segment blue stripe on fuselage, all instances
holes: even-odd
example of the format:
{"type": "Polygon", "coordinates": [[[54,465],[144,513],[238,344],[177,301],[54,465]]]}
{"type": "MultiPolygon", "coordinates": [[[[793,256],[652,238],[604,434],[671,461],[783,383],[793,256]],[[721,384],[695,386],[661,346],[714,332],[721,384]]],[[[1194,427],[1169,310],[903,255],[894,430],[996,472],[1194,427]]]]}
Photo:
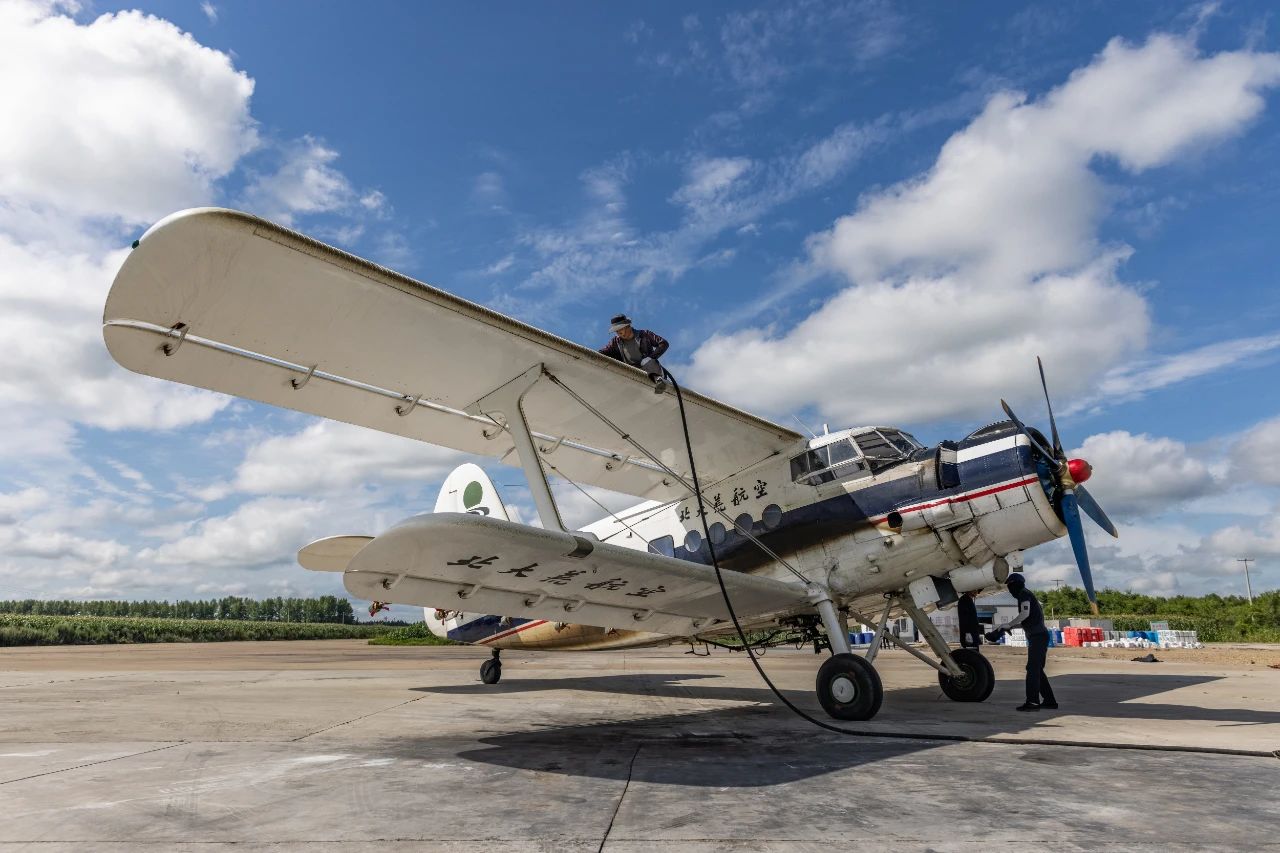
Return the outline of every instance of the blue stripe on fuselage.
{"type": "MultiPolygon", "coordinates": [[[[921,488],[919,477],[901,477],[785,511],[777,528],[766,529],[761,520],[755,520],[751,532],[766,544],[791,538],[803,527],[807,538],[812,539],[814,525],[828,525],[847,530],[857,523],[882,516],[897,508],[928,502],[978,490],[1037,472],[1031,450],[1027,445],[1016,445],[1009,449],[965,460],[959,464],[961,485],[949,489],[921,488]]],[[[717,558],[728,561],[750,544],[749,540],[729,529],[723,543],[716,545],[717,558]]],[[[710,552],[706,542],[702,542],[697,550],[691,551],[680,543],[674,550],[674,558],[702,564],[710,564],[710,552]]],[[[1007,434],[992,436],[983,444],[1007,438],[1007,434]]]]}
{"type": "Polygon", "coordinates": [[[447,631],[448,639],[460,642],[473,643],[481,641],[499,633],[503,633],[535,620],[514,618],[506,625],[501,624],[503,617],[496,615],[485,615],[458,627],[447,631]]]}

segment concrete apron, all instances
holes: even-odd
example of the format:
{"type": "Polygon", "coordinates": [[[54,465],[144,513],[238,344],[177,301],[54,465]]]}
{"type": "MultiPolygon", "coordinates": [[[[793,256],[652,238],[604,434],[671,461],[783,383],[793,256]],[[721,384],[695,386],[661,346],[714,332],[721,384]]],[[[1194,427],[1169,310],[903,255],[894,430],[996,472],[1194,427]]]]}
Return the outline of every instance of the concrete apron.
{"type": "MultiPolygon", "coordinates": [[[[1042,840],[1063,849],[1116,845],[1255,846],[1280,824],[1280,808],[1268,793],[1280,787],[1280,760],[1247,756],[839,736],[813,728],[774,704],[741,654],[690,657],[677,648],[625,653],[505,654],[503,682],[485,687],[476,674],[484,649],[387,648],[342,642],[0,651],[0,846],[44,842],[40,850],[78,843],[175,849],[184,842],[288,845],[324,841],[327,849],[471,849],[500,843],[520,849],[721,849],[725,845],[798,850],[843,841],[954,848],[1042,840]]],[[[882,714],[862,730],[1259,751],[1280,749],[1280,672],[1052,659],[1049,672],[1063,709],[1027,715],[1011,710],[1021,699],[1021,659],[1009,649],[992,654],[1000,682],[988,703],[966,706],[942,698],[932,673],[900,652],[883,653],[877,662],[888,690],[882,714]]],[[[771,651],[762,662],[794,701],[815,710],[812,683],[819,659],[808,653],[771,651]]]]}

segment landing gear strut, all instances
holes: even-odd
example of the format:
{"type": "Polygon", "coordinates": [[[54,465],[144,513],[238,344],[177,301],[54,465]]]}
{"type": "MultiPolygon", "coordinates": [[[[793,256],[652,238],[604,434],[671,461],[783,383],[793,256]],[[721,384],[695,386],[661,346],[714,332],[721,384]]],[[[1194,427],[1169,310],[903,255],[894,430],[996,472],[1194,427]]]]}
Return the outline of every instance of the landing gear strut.
{"type": "Polygon", "coordinates": [[[883,700],[883,685],[871,662],[852,654],[846,622],[837,611],[828,593],[820,587],[810,587],[809,594],[826,631],[828,643],[834,654],[820,667],[816,681],[816,691],[820,703],[830,716],[843,720],[869,720],[878,712],[883,700]]]}
{"type": "Polygon", "coordinates": [[[488,684],[497,684],[501,677],[501,672],[500,649],[493,649],[491,658],[483,663],[480,668],[480,676],[483,683],[488,684]]]}

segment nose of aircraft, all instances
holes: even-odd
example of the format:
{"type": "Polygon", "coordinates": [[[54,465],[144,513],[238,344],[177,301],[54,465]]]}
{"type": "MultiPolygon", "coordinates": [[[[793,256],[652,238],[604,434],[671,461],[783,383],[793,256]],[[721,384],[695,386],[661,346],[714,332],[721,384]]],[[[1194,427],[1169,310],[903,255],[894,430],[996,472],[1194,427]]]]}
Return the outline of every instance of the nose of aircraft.
{"type": "Polygon", "coordinates": [[[1073,481],[1077,484],[1081,484],[1087,481],[1091,477],[1093,469],[1091,465],[1086,460],[1080,459],[1070,459],[1067,464],[1070,475],[1073,481]]]}

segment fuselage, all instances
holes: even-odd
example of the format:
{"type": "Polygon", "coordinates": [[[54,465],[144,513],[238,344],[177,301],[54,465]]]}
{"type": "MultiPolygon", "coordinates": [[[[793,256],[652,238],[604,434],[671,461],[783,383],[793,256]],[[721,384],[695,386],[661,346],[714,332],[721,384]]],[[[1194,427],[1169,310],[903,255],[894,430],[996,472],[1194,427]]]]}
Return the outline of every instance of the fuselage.
{"type": "MultiPolygon", "coordinates": [[[[925,449],[909,435],[885,426],[844,430],[799,443],[792,452],[772,457],[712,485],[703,484],[706,533],[695,498],[663,503],[648,501],[597,521],[583,530],[605,542],[708,565],[713,551],[721,568],[794,581],[791,571],[756,545],[753,536],[804,576],[828,587],[844,604],[865,612],[920,577],[947,578],[960,591],[998,585],[997,560],[1005,571],[1021,564],[1021,552],[1067,533],[1055,509],[1052,481],[1027,438],[1010,423],[1001,421],[956,442],[925,449]]],[[[457,640],[504,648],[612,648],[668,642],[671,638],[653,634],[465,613],[440,621],[434,628],[457,640]]]]}

